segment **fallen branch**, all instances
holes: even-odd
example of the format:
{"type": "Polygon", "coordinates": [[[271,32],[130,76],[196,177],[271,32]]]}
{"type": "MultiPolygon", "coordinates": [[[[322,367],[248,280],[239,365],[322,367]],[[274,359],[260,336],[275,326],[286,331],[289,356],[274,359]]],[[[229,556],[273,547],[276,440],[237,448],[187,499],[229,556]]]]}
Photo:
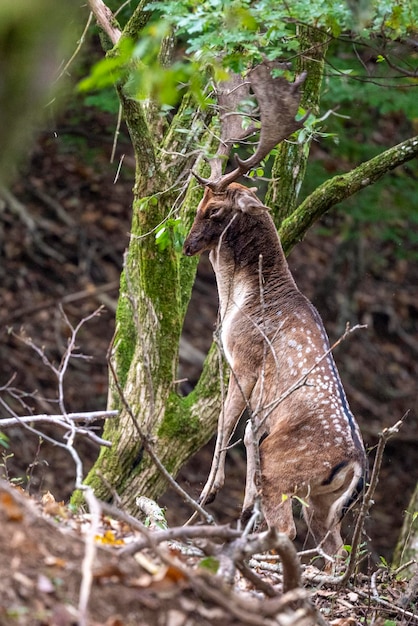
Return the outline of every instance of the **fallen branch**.
{"type": "Polygon", "coordinates": [[[277,532],[274,527],[265,532],[248,536],[244,535],[233,541],[228,548],[226,554],[236,567],[256,553],[275,550],[282,563],[283,579],[283,591],[286,592],[301,586],[301,569],[300,562],[295,547],[289,538],[282,533],[277,532]]]}

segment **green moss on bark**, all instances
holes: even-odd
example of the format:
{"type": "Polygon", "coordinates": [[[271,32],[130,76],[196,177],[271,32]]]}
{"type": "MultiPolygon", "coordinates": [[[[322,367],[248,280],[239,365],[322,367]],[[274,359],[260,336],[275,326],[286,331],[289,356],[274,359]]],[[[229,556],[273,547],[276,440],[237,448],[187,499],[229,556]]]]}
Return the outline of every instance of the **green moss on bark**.
{"type": "Polygon", "coordinates": [[[196,435],[199,430],[200,425],[198,417],[191,414],[190,409],[191,404],[189,398],[180,398],[177,394],[171,393],[167,402],[164,417],[159,427],[157,437],[165,437],[169,439],[185,439],[189,440],[196,435]]]}
{"type": "Polygon", "coordinates": [[[116,332],[114,349],[117,354],[117,358],[115,361],[118,380],[122,388],[125,386],[134,353],[137,340],[137,335],[132,308],[132,304],[127,296],[127,289],[125,273],[123,272],[121,276],[121,286],[116,315],[116,332]]]}

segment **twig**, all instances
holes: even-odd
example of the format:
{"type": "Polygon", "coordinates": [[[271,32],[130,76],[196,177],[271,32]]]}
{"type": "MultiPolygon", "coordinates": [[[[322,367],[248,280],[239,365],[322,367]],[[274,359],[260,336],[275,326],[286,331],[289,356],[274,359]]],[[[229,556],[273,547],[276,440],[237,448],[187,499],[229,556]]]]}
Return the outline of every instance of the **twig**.
{"type": "Polygon", "coordinates": [[[80,51],[85,39],[85,37],[90,26],[92,19],[94,13],[90,12],[85,26],[78,42],[78,45],[69,59],[66,63],[54,82],[59,81],[66,72],[80,51]]]}
{"type": "MultiPolygon", "coordinates": [[[[110,163],[113,163],[116,151],[117,143],[120,132],[120,128],[122,119],[122,104],[120,103],[119,105],[117,121],[113,139],[111,155],[110,159],[110,163]]],[[[114,184],[116,183],[120,169],[122,160],[124,155],[123,155],[120,163],[114,180],[114,184]]]]}
{"type": "MultiPolygon", "coordinates": [[[[408,618],[411,622],[418,623],[418,614],[404,609],[380,597],[377,592],[372,594],[373,599],[379,604],[387,608],[392,612],[402,616],[404,618],[408,618]]],[[[370,601],[370,597],[368,593],[356,588],[356,592],[359,596],[364,598],[370,601]]]]}
{"type": "Polygon", "coordinates": [[[268,597],[277,597],[277,592],[272,585],[268,582],[264,580],[253,571],[246,563],[242,562],[243,563],[237,563],[237,568],[241,573],[254,587],[262,592],[268,597]]]}
{"type": "Polygon", "coordinates": [[[264,408],[264,410],[268,409],[259,424],[259,428],[263,425],[267,418],[273,410],[293,393],[302,386],[305,385],[310,374],[317,368],[319,364],[331,354],[337,346],[341,343],[352,333],[358,330],[367,328],[367,325],[357,324],[351,328],[348,322],[345,331],[315,362],[300,378],[296,380],[294,384],[278,398],[274,400],[264,408]]]}
{"type": "Polygon", "coordinates": [[[79,617],[78,626],[88,626],[88,607],[93,579],[93,572],[97,549],[97,546],[95,538],[98,533],[101,513],[101,506],[92,489],[82,485],[75,485],[78,489],[83,488],[86,502],[88,505],[91,517],[90,526],[85,538],[85,551],[82,566],[82,578],[80,587],[78,608],[79,612],[79,617]]]}
{"type": "MultiPolygon", "coordinates": [[[[205,525],[187,526],[169,528],[166,530],[153,531],[152,536],[153,544],[156,545],[161,543],[179,539],[186,541],[197,538],[212,538],[228,540],[235,539],[241,536],[241,532],[226,525],[221,526],[205,525]]],[[[149,545],[148,537],[137,541],[118,551],[120,555],[131,555],[142,550],[149,545]]]]}
{"type": "Polygon", "coordinates": [[[373,500],[375,491],[378,483],[384,451],[388,440],[399,431],[407,414],[405,414],[394,426],[384,429],[380,435],[369,486],[363,497],[359,514],[357,520],[353,535],[351,551],[347,569],[340,582],[344,584],[349,580],[353,573],[356,565],[358,551],[361,541],[361,537],[365,520],[374,502],[373,500]]]}
{"type": "MultiPolygon", "coordinates": [[[[0,431],[16,425],[21,425],[33,431],[28,425],[35,423],[45,423],[52,424],[61,428],[68,432],[73,430],[73,426],[69,426],[69,423],[83,421],[91,423],[100,419],[105,419],[109,417],[115,417],[119,411],[96,411],[98,412],[68,414],[66,415],[32,415],[19,417],[16,413],[12,418],[0,418],[0,431]]],[[[109,447],[113,446],[111,442],[100,437],[90,430],[83,427],[75,427],[75,435],[84,436],[100,446],[109,447]]]]}
{"type": "Polygon", "coordinates": [[[413,575],[408,584],[406,589],[402,595],[399,600],[399,605],[403,608],[405,608],[418,597],[418,562],[415,562],[415,570],[413,575]]]}
{"type": "Polygon", "coordinates": [[[8,312],[8,317],[0,318],[0,324],[1,326],[9,324],[30,313],[31,316],[38,311],[42,311],[54,306],[67,304],[91,297],[98,299],[98,296],[104,293],[115,290],[120,286],[120,280],[97,286],[92,286],[86,289],[66,295],[61,300],[50,300],[44,301],[36,305],[32,305],[31,307],[23,307],[12,312],[8,312]]]}

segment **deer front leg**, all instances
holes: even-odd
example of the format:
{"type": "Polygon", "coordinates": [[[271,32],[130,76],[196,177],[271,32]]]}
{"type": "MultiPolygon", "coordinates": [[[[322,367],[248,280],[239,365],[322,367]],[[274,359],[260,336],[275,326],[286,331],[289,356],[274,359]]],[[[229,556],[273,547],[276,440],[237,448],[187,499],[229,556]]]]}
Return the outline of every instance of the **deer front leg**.
{"type": "Polygon", "coordinates": [[[246,450],[246,480],[245,493],[242,511],[242,516],[245,520],[249,515],[257,497],[257,483],[256,485],[257,472],[259,469],[259,460],[257,457],[256,447],[259,441],[255,441],[256,437],[251,419],[249,419],[246,426],[244,438],[244,443],[246,450]]]}
{"type": "Polygon", "coordinates": [[[246,450],[246,486],[241,518],[243,522],[249,519],[254,505],[260,494],[261,480],[260,459],[258,446],[260,438],[265,432],[259,432],[258,427],[259,421],[257,418],[254,424],[252,419],[248,419],[244,437],[244,443],[246,450]]]}
{"type": "Polygon", "coordinates": [[[214,500],[219,489],[223,486],[225,477],[225,461],[228,443],[233,432],[243,412],[247,406],[250,397],[256,381],[252,379],[239,379],[236,374],[232,373],[230,378],[226,401],[219,418],[216,442],[212,464],[208,479],[201,493],[199,500],[202,503],[209,503],[214,500]]]}

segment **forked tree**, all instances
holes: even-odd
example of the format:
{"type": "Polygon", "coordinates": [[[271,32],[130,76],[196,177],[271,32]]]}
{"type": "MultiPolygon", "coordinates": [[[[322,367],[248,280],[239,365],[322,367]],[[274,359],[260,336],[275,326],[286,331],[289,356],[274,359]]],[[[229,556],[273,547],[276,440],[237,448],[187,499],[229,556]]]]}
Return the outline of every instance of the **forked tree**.
{"type": "MultiPolygon", "coordinates": [[[[131,234],[121,279],[115,334],[110,351],[109,408],[119,410],[119,419],[107,422],[104,437],[114,443],[111,449],[103,449],[86,480],[99,498],[109,499],[114,489],[128,509],[135,510],[135,498],[142,494],[156,498],[165,490],[167,483],[163,468],[172,476],[214,433],[221,406],[219,352],[215,345],[211,348],[195,390],[186,397],[180,395],[177,374],[180,336],[195,276],[197,260],[180,254],[173,245],[159,246],[155,234],[165,228],[170,237],[179,217],[187,229],[191,226],[202,191],[191,172],[205,173],[206,161],[214,155],[219,145],[219,118],[223,115],[222,83],[231,72],[227,62],[241,54],[246,41],[236,43],[234,55],[225,55],[223,66],[215,45],[212,60],[216,76],[210,71],[207,54],[199,68],[207,87],[197,103],[192,86],[195,76],[188,74],[189,88],[179,84],[180,98],[174,114],[164,116],[156,93],[135,97],[131,91],[136,77],[141,74],[141,58],[126,58],[128,42],[151,38],[158,23],[152,9],[145,12],[141,1],[122,30],[102,0],[90,0],[89,4],[104,34],[103,40],[110,62],[120,59],[124,71],[116,74],[116,87],[136,158],[136,165],[131,234]],[[143,30],[149,19],[154,30],[143,30]]],[[[311,133],[302,141],[296,140],[300,122],[287,130],[277,150],[265,202],[270,207],[286,254],[311,225],[332,206],[377,180],[385,174],[418,154],[418,138],[412,138],[385,151],[346,174],[330,179],[298,205],[298,194],[308,158],[311,133]]],[[[274,2],[270,11],[281,11],[298,40],[295,65],[286,65],[283,71],[295,75],[306,73],[301,95],[299,120],[308,110],[312,116],[318,115],[325,56],[333,36],[320,11],[316,18],[306,18],[305,23],[288,14],[288,5],[274,2]]],[[[176,27],[174,19],[172,30],[162,38],[159,58],[161,71],[167,70],[167,81],[178,60],[179,49],[175,42],[176,27]]],[[[248,134],[248,126],[258,129],[257,108],[246,109],[246,102],[239,109],[248,125],[237,115],[237,140],[248,134]]],[[[269,135],[277,116],[283,119],[289,112],[284,101],[270,110],[270,119],[261,131],[269,135]]],[[[166,5],[168,13],[183,7],[189,19],[194,16],[193,2],[188,9],[182,3],[156,3],[160,20],[166,5]]],[[[221,142],[222,169],[226,168],[231,144],[221,142]]],[[[248,67],[240,73],[244,75],[255,65],[254,55],[247,59],[248,67]]],[[[307,11],[306,3],[296,3],[292,11],[307,11]]],[[[287,60],[277,41],[277,59],[287,60]]],[[[269,111],[268,103],[259,102],[261,111],[269,111]]],[[[210,10],[200,19],[210,21],[210,10]]],[[[250,8],[244,6],[244,15],[250,15],[250,8]]],[[[234,28],[226,20],[225,29],[234,28]]],[[[250,45],[254,50],[255,34],[250,45]]],[[[261,46],[255,56],[263,54],[261,46]]]]}

